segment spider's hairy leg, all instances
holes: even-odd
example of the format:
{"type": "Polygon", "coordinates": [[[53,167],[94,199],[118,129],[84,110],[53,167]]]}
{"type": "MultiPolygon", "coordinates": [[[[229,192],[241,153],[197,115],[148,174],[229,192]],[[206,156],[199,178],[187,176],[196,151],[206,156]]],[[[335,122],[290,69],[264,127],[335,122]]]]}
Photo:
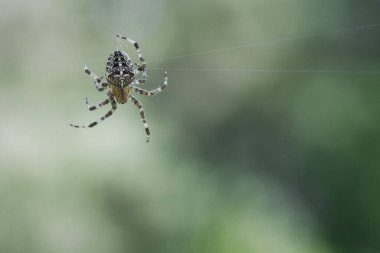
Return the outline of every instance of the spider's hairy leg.
{"type": "Polygon", "coordinates": [[[85,101],[86,105],[90,111],[96,110],[97,109],[105,105],[106,105],[111,102],[110,98],[108,98],[104,101],[95,106],[90,106],[88,102],[88,98],[86,97],[85,101]]]}
{"type": "Polygon", "coordinates": [[[131,84],[132,86],[138,84],[142,84],[146,82],[146,79],[135,79],[131,84]]]}
{"type": "Polygon", "coordinates": [[[97,125],[113,114],[117,108],[117,104],[115,100],[112,95],[112,94],[109,93],[108,95],[109,97],[108,99],[110,100],[112,108],[106,114],[96,121],[93,122],[87,125],[78,125],[70,124],[70,126],[77,128],[91,128],[97,125]]]}
{"type": "Polygon", "coordinates": [[[147,121],[145,117],[145,113],[142,105],[138,99],[133,96],[134,95],[129,94],[128,97],[134,104],[139,110],[141,119],[142,119],[143,124],[145,129],[146,135],[146,142],[148,143],[150,139],[150,130],[147,121]]]}
{"type": "Polygon", "coordinates": [[[103,77],[100,77],[100,78],[89,70],[87,66],[88,65],[85,65],[84,70],[86,74],[87,74],[94,79],[94,82],[97,90],[100,91],[104,91],[107,86],[108,86],[108,83],[102,83],[101,80],[103,77]]]}
{"type": "Polygon", "coordinates": [[[146,79],[147,75],[146,68],[146,64],[145,60],[142,55],[140,50],[140,46],[139,46],[138,42],[124,36],[120,35],[115,35],[119,38],[126,40],[134,46],[137,52],[139,59],[141,63],[140,65],[136,64],[138,68],[137,69],[138,72],[143,72],[143,79],[146,79]]]}
{"type": "Polygon", "coordinates": [[[161,92],[167,87],[168,81],[167,71],[165,69],[164,72],[164,80],[163,84],[159,87],[153,90],[149,91],[142,89],[138,87],[132,86],[133,91],[134,91],[142,95],[149,96],[154,96],[161,92]]]}
{"type": "Polygon", "coordinates": [[[138,70],[140,66],[139,64],[135,63],[134,64],[135,67],[133,71],[135,75],[140,74],[138,73],[142,73],[142,77],[141,79],[137,79],[136,78],[135,83],[141,84],[145,83],[148,77],[146,67],[142,72],[138,70]]]}

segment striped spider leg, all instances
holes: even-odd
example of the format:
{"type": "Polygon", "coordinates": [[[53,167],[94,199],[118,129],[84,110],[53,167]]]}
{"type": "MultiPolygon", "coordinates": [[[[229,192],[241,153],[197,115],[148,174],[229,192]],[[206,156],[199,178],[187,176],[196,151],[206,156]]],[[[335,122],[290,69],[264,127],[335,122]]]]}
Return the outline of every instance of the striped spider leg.
{"type": "MultiPolygon", "coordinates": [[[[164,74],[164,80],[163,85],[153,90],[149,91],[140,88],[135,86],[133,86],[133,84],[139,84],[138,80],[134,81],[131,86],[133,91],[134,91],[142,95],[149,96],[154,96],[163,91],[167,86],[168,77],[167,76],[167,72],[165,69],[164,74]]],[[[128,98],[132,101],[139,110],[141,119],[143,123],[145,129],[146,135],[146,142],[149,142],[150,136],[150,130],[147,121],[145,117],[145,113],[142,105],[138,99],[136,98],[131,94],[129,94],[128,98]]]]}
{"type": "MultiPolygon", "coordinates": [[[[164,70],[164,80],[163,84],[159,87],[153,90],[150,90],[150,91],[137,87],[133,85],[132,86],[132,90],[135,92],[139,93],[140,95],[149,96],[154,96],[163,91],[167,86],[168,80],[167,72],[168,71],[164,70]]],[[[137,84],[139,83],[135,81],[133,84],[137,84]]]]}
{"type": "Polygon", "coordinates": [[[86,97],[86,104],[89,110],[92,111],[97,109],[101,107],[110,103],[112,108],[103,116],[99,119],[87,125],[78,125],[70,124],[70,126],[77,128],[91,128],[95,126],[103,121],[114,113],[117,108],[117,104],[111,92],[108,92],[107,95],[108,98],[106,100],[99,104],[95,106],[91,106],[88,104],[88,100],[86,97]]]}
{"type": "Polygon", "coordinates": [[[136,65],[135,74],[142,73],[143,77],[142,79],[139,79],[139,83],[145,83],[147,78],[147,76],[146,63],[144,58],[142,55],[139,44],[135,41],[131,39],[121,35],[115,35],[119,38],[127,41],[132,44],[135,48],[136,50],[141,64],[134,63],[135,67],[136,65]]]}
{"type": "Polygon", "coordinates": [[[131,94],[130,95],[129,93],[128,98],[139,110],[140,116],[143,123],[146,134],[146,142],[148,143],[150,139],[150,131],[149,126],[145,117],[145,113],[142,105],[140,101],[131,94]]]}
{"type": "Polygon", "coordinates": [[[101,82],[101,79],[104,77],[100,77],[100,78],[89,70],[87,66],[88,65],[85,65],[84,70],[86,74],[87,74],[94,79],[94,82],[97,90],[100,91],[104,91],[105,89],[108,85],[108,83],[101,82]]]}

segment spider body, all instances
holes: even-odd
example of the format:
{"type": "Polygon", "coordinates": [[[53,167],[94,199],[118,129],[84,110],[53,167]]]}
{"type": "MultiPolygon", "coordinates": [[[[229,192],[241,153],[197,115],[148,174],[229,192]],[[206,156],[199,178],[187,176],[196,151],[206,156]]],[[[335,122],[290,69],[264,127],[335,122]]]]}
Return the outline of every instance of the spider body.
{"type": "Polygon", "coordinates": [[[124,104],[129,100],[139,109],[140,114],[146,133],[146,140],[148,143],[150,136],[150,131],[145,116],[144,110],[141,103],[130,93],[135,92],[139,94],[147,96],[152,96],[156,95],[166,88],[167,84],[167,73],[165,69],[164,74],[164,83],[159,87],[153,90],[147,91],[136,86],[139,84],[145,83],[147,77],[145,60],[142,56],[138,43],[134,40],[118,35],[119,38],[124,39],[131,43],[136,49],[140,62],[139,64],[133,63],[127,53],[123,51],[117,50],[110,54],[107,61],[105,74],[107,82],[102,82],[102,76],[100,78],[93,73],[85,66],[84,71],[94,79],[95,86],[98,91],[108,90],[107,95],[107,99],[101,103],[95,106],[90,106],[86,97],[86,104],[89,110],[92,111],[110,103],[111,105],[111,110],[98,120],[87,125],[76,125],[70,124],[70,126],[77,128],[90,128],[97,125],[113,114],[117,107],[117,103],[124,104]],[[137,75],[141,75],[141,78],[136,78],[137,75]]]}
{"type": "Polygon", "coordinates": [[[112,85],[120,87],[124,87],[132,83],[135,79],[133,69],[133,65],[129,57],[125,52],[121,51],[115,51],[111,53],[106,64],[106,74],[107,82],[112,85]]]}
{"type": "Polygon", "coordinates": [[[106,77],[107,81],[110,86],[111,91],[115,97],[118,103],[123,104],[127,102],[128,97],[130,90],[129,85],[135,80],[133,68],[133,65],[128,54],[122,51],[117,50],[110,54],[107,61],[106,66],[106,77]]]}

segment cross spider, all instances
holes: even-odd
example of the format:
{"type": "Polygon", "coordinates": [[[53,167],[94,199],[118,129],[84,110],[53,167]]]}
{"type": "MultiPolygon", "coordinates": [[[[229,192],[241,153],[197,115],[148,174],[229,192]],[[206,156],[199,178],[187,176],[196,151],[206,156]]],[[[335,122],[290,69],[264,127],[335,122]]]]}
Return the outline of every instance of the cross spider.
{"type": "Polygon", "coordinates": [[[93,73],[85,65],[84,72],[94,79],[95,86],[98,91],[103,91],[107,88],[108,91],[106,95],[107,99],[98,105],[90,106],[86,97],[85,102],[89,110],[92,111],[110,103],[112,108],[104,116],[88,125],[76,125],[70,124],[70,126],[77,128],[90,128],[95,126],[113,114],[117,107],[117,103],[123,104],[130,100],[139,110],[146,134],[146,142],[149,142],[150,136],[150,130],[146,120],[144,110],[142,105],[137,98],[136,98],[130,93],[133,91],[146,96],[154,96],[161,92],[166,88],[168,79],[166,69],[164,72],[164,80],[163,85],[153,90],[148,91],[135,86],[135,85],[145,83],[147,78],[146,63],[140,51],[139,44],[133,40],[120,35],[115,35],[119,38],[126,40],[134,46],[137,52],[141,64],[133,63],[126,52],[119,50],[115,51],[109,55],[106,65],[106,70],[105,74],[107,82],[103,82],[100,80],[104,77],[99,77],[93,73]],[[135,76],[140,73],[142,73],[142,79],[136,79],[135,76]]]}

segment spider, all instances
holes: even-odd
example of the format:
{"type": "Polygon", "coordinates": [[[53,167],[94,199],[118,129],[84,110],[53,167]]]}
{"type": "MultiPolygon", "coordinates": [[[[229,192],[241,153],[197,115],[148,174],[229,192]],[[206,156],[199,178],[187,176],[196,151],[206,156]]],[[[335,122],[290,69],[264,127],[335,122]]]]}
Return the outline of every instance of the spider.
{"type": "Polygon", "coordinates": [[[85,101],[86,105],[91,112],[110,103],[112,108],[101,118],[87,125],[76,125],[70,124],[70,126],[77,128],[91,128],[97,125],[113,114],[117,108],[117,103],[124,104],[129,100],[139,109],[140,114],[146,133],[146,142],[148,143],[150,139],[150,130],[145,115],[143,107],[139,100],[132,95],[131,91],[147,96],[154,96],[161,92],[166,88],[168,79],[166,70],[164,70],[164,83],[159,87],[150,91],[139,88],[135,85],[145,83],[147,78],[146,63],[141,53],[138,42],[120,35],[116,35],[117,37],[127,41],[133,45],[137,52],[140,62],[139,64],[133,63],[127,53],[121,50],[117,50],[110,54],[107,61],[105,74],[107,82],[102,82],[103,77],[99,77],[90,71],[85,64],[84,72],[94,79],[96,89],[101,92],[107,89],[107,99],[99,104],[94,106],[90,106],[86,97],[85,101]],[[142,79],[135,78],[138,73],[142,73],[142,79]]]}

